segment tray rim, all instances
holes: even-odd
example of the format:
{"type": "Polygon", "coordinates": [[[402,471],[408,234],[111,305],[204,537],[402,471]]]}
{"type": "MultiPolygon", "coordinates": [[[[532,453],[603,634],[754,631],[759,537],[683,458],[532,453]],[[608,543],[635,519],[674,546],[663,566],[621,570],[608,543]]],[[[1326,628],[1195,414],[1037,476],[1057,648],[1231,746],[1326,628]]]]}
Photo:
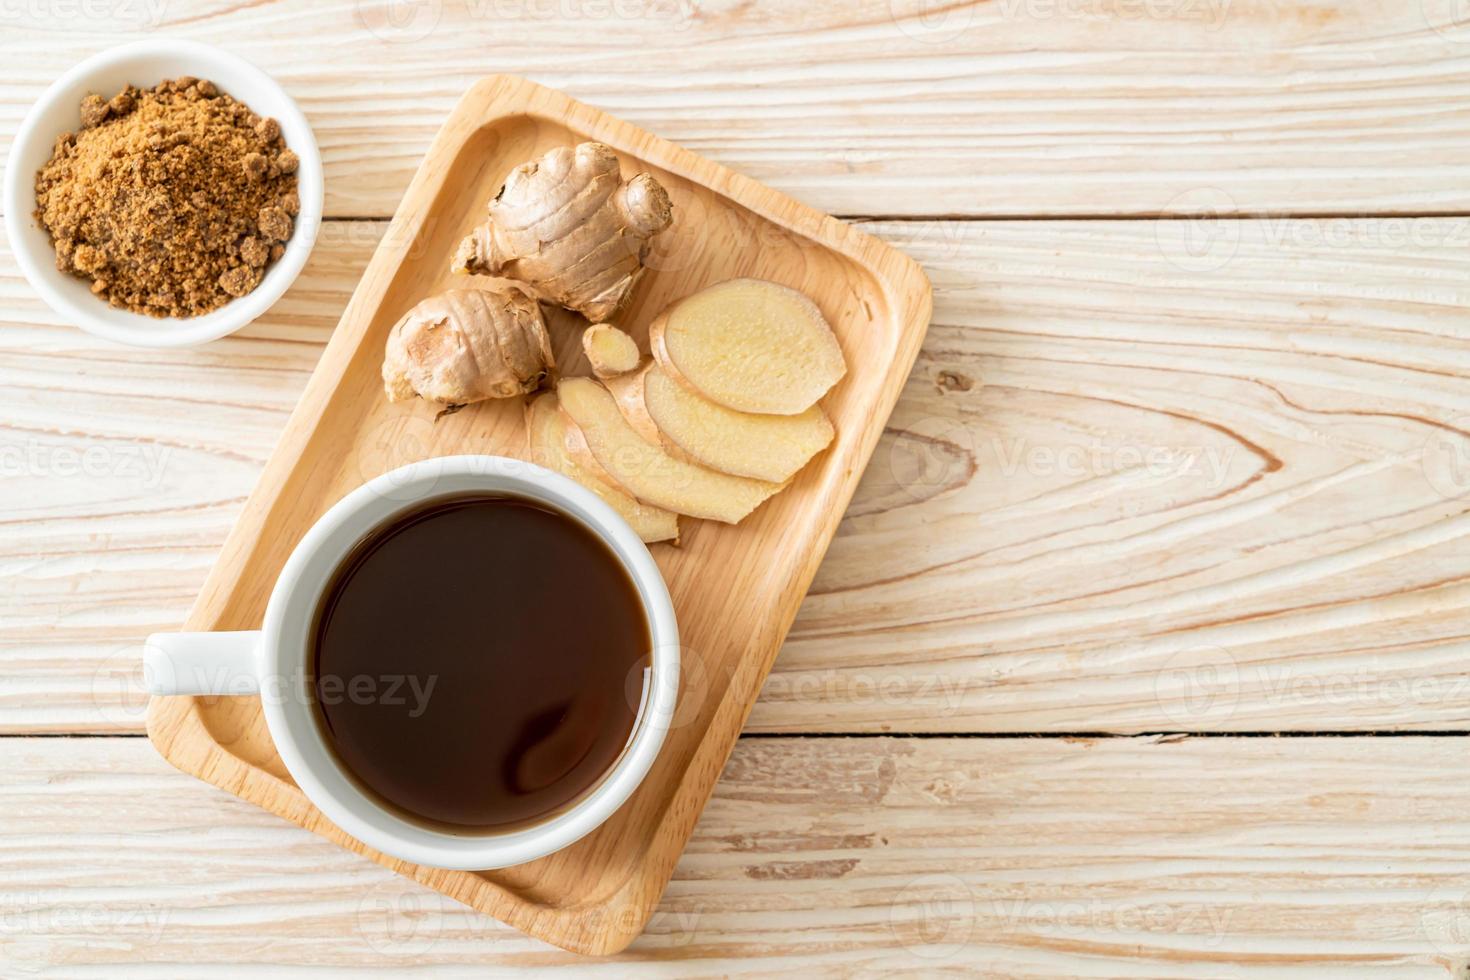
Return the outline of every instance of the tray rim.
{"type": "MultiPolygon", "coordinates": [[[[316,405],[329,403],[373,318],[361,313],[375,311],[414,240],[409,231],[426,217],[418,212],[436,199],[452,168],[429,164],[457,154],[464,140],[453,140],[455,130],[470,124],[464,138],[501,120],[519,116],[551,122],[614,147],[713,192],[775,226],[793,232],[867,270],[880,289],[895,325],[894,354],[882,374],[870,417],[886,421],[896,405],[927,333],[932,311],[932,287],[917,261],[880,239],[763,184],[565,94],[517,76],[496,73],[471,85],[442,124],[351,296],[318,362],[185,621],[184,629],[222,628],[210,616],[220,590],[219,571],[243,560],[252,542],[240,540],[245,526],[269,520],[269,512],[284,502],[283,485],[300,463],[316,429],[302,423],[316,405]],[[341,364],[341,371],[322,371],[322,365],[341,364]]],[[[146,713],[149,740],[170,764],[539,939],[585,955],[602,955],[621,951],[641,933],[670,879],[690,833],[674,848],[650,847],[642,863],[654,871],[632,876],[602,904],[610,909],[629,886],[657,879],[638,917],[614,916],[613,928],[568,930],[551,907],[534,903],[472,873],[418,866],[375,852],[324,819],[294,785],[232,753],[209,732],[196,697],[153,697],[146,713]],[[450,884],[457,877],[473,877],[484,895],[477,900],[450,884]]],[[[725,689],[685,771],[677,778],[659,824],[667,824],[694,769],[713,763],[715,771],[687,819],[690,829],[709,799],[800,606],[798,597],[777,623],[776,637],[765,656],[744,658],[737,672],[759,671],[750,695],[739,704],[734,675],[725,689]],[[732,710],[734,734],[717,759],[706,759],[710,731],[725,728],[732,710]]],[[[849,450],[853,465],[836,484],[832,510],[814,525],[805,561],[790,571],[804,598],[885,427],[869,423],[849,450]]]]}

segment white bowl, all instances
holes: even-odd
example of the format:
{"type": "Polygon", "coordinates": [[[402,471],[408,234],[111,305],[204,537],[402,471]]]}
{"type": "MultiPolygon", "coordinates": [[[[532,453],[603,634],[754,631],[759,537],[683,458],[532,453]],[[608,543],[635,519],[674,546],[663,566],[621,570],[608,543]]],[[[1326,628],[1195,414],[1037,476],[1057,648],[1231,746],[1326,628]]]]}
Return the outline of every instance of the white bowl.
{"type": "Polygon", "coordinates": [[[323,172],[318,147],[304,115],[277,82],[248,62],[211,46],[189,41],[162,39],[129,44],[105,51],[75,66],[47,90],[27,115],[12,146],[5,173],[3,208],[9,243],[28,282],[56,312],[86,331],[113,341],[148,347],[180,347],[203,343],[236,331],[263,313],[283,294],[303,268],[319,230],[323,205],[323,172]],[[271,266],[255,290],[208,314],[190,318],[155,318],[114,308],[90,293],[87,282],[56,270],[54,250],[47,234],[35,220],[34,176],[50,157],[56,136],[80,128],[79,102],[90,92],[109,98],[129,83],[146,89],[164,80],[186,75],[208,80],[259,114],[278,119],[287,145],[300,159],[297,176],[301,208],[284,255],[271,266]]]}

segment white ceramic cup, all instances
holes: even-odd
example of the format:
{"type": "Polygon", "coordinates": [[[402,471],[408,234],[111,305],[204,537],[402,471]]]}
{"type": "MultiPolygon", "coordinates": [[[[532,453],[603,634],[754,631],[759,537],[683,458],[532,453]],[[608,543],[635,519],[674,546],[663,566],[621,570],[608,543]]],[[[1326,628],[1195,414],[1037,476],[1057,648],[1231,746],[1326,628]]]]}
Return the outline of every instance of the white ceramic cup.
{"type": "Polygon", "coordinates": [[[532,463],[497,456],[465,455],[428,459],[401,467],[362,485],[334,505],[306,532],[286,562],[273,588],[261,631],[153,634],[145,650],[145,681],[151,695],[259,694],[272,739],[291,776],[310,800],[341,829],[383,853],[420,864],[462,870],[499,868],[536,859],[574,842],[602,823],[626,800],[648,772],[674,716],[679,683],[679,641],[673,608],[665,583],[646,546],[613,509],[581,485],[532,463]],[[340,564],[360,541],[399,514],[434,499],[468,492],[503,493],[536,501],[582,523],[610,547],[635,584],[652,636],[651,666],[644,672],[641,704],[625,750],[596,785],[569,806],[538,823],[497,833],[453,833],[409,822],[370,797],[344,769],[321,735],[309,677],[310,636],[318,603],[340,564]]]}
{"type": "Polygon", "coordinates": [[[10,247],[28,282],[53,310],[70,323],[107,340],[146,347],[176,347],[202,344],[238,330],[265,312],[289,287],[306,263],[321,226],[324,192],[323,169],[315,138],[305,116],[281,86],[255,66],[223,50],[194,41],[160,38],[113,47],[81,62],[50,86],[26,115],[9,150],[1,200],[10,247]],[[36,172],[50,158],[57,135],[79,129],[81,99],[92,93],[109,99],[129,83],[144,88],[185,75],[206,79],[259,114],[279,121],[286,144],[298,157],[297,184],[300,207],[284,256],[269,267],[257,288],[213,311],[193,318],[157,318],[113,307],[90,293],[89,283],[58,270],[49,235],[34,221],[36,172]]]}

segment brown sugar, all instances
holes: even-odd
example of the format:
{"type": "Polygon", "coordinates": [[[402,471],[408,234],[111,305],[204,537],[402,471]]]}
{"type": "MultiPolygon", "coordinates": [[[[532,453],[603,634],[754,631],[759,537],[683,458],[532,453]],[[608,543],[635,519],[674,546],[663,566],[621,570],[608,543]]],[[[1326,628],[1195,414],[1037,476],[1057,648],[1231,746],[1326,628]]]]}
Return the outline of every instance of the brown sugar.
{"type": "Polygon", "coordinates": [[[188,317],[206,313],[254,289],[282,253],[300,207],[295,173],[300,160],[285,146],[277,120],[261,117],[207,81],[184,76],[144,91],[130,86],[109,100],[92,93],[81,104],[82,131],[58,137],[51,157],[36,176],[37,221],[50,233],[60,270],[90,281],[92,292],[116,307],[156,316],[188,317]]]}

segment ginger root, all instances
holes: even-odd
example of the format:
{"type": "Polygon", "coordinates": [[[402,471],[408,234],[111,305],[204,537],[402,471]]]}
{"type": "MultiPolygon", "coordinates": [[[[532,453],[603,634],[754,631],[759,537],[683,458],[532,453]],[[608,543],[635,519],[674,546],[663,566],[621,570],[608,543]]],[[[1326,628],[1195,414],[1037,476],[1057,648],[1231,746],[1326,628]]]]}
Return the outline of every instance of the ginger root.
{"type": "Polygon", "coordinates": [[[382,372],[388,401],[403,401],[417,396],[432,401],[459,405],[494,398],[514,397],[537,389],[555,365],[549,336],[536,298],[516,284],[503,282],[470,289],[452,290],[429,297],[415,306],[392,328],[387,341],[382,372]]]}
{"type": "Polygon", "coordinates": [[[595,377],[606,380],[631,371],[639,366],[640,354],[635,341],[628,334],[611,324],[599,323],[588,327],[582,334],[582,346],[595,377]]]}
{"type": "Polygon", "coordinates": [[[673,211],[666,190],[646,172],[623,182],[618,157],[605,144],[589,142],[573,147],[561,146],[513,170],[489,206],[489,220],[475,229],[461,243],[452,262],[453,271],[507,276],[527,283],[540,298],[582,314],[593,324],[610,318],[625,303],[641,273],[651,239],[670,224],[673,211]]]}

